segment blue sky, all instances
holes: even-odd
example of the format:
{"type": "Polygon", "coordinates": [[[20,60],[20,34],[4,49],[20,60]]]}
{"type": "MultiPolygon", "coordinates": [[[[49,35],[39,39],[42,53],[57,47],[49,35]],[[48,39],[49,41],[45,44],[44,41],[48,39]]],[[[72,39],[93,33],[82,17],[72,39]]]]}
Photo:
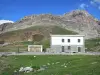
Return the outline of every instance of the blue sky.
{"type": "Polygon", "coordinates": [[[69,12],[73,10],[79,9],[83,9],[86,10],[95,17],[99,19],[100,19],[100,0],[0,0],[0,19],[10,20],[15,21],[20,20],[20,18],[24,18],[22,17],[33,14],[36,14],[49,13],[57,15],[62,15],[67,12],[69,12]]]}

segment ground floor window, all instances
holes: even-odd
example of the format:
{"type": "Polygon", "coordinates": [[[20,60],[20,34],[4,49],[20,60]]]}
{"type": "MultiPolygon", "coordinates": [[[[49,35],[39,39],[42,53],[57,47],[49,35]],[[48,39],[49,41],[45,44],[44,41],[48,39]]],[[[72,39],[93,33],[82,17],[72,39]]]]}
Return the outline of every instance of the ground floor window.
{"type": "Polygon", "coordinates": [[[62,52],[64,52],[64,46],[62,46],[62,52]]]}
{"type": "Polygon", "coordinates": [[[81,47],[78,47],[78,52],[81,52],[81,47]]]}
{"type": "Polygon", "coordinates": [[[68,50],[72,49],[71,48],[71,46],[68,46],[68,50]]]}

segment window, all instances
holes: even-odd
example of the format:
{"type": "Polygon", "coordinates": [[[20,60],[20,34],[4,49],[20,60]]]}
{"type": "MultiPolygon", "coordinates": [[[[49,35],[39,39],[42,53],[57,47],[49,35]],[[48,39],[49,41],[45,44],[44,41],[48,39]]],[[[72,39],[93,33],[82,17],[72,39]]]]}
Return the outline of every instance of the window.
{"type": "Polygon", "coordinates": [[[62,42],[64,42],[64,39],[62,39],[62,42]]]}
{"type": "Polygon", "coordinates": [[[68,46],[68,50],[72,49],[71,48],[71,46],[68,46]]]}
{"type": "Polygon", "coordinates": [[[70,39],[68,39],[68,42],[70,42],[70,39]]]}
{"type": "Polygon", "coordinates": [[[80,42],[80,39],[78,39],[78,42],[80,42]]]}
{"type": "Polygon", "coordinates": [[[62,52],[64,52],[64,46],[62,46],[62,52]]]}

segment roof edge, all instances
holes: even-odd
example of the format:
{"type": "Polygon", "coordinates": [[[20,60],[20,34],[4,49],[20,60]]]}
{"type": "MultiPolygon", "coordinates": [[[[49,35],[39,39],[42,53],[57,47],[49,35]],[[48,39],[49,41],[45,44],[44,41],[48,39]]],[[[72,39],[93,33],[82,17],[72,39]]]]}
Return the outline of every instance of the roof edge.
{"type": "Polygon", "coordinates": [[[50,35],[51,37],[55,36],[53,37],[60,37],[58,36],[63,37],[68,37],[66,36],[73,37],[78,37],[76,36],[81,37],[85,37],[85,35],[50,35]]]}

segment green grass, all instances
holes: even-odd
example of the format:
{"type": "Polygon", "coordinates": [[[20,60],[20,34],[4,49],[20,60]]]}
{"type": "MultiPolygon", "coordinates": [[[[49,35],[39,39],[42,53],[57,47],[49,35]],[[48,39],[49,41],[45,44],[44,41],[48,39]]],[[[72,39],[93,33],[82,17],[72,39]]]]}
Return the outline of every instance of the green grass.
{"type": "Polygon", "coordinates": [[[28,47],[25,46],[21,47],[16,46],[10,47],[11,46],[7,47],[8,46],[4,47],[0,47],[0,52],[18,52],[18,48],[20,51],[20,52],[25,51],[27,51],[28,47]]]}
{"type": "Polygon", "coordinates": [[[10,44],[6,46],[0,46],[0,52],[18,52],[18,49],[21,53],[23,51],[27,51],[28,47],[28,44],[32,44],[34,42],[15,42],[17,43],[10,44]]]}
{"type": "MultiPolygon", "coordinates": [[[[76,32],[69,30],[63,28],[58,26],[34,26],[32,27],[28,27],[30,28],[23,29],[12,31],[5,33],[5,34],[9,36],[10,35],[14,35],[22,33],[26,31],[31,31],[34,30],[32,31],[41,30],[39,31],[44,30],[48,30],[48,29],[52,30],[52,34],[78,34],[76,32]]],[[[46,32],[45,31],[45,33],[46,33],[46,32]]]]}
{"type": "Polygon", "coordinates": [[[85,41],[85,45],[87,49],[88,48],[87,50],[92,51],[100,51],[100,38],[97,38],[93,39],[89,39],[85,41]]]}
{"type": "Polygon", "coordinates": [[[39,55],[41,56],[37,55],[35,59],[34,56],[30,55],[30,56],[25,55],[27,56],[10,56],[5,59],[5,61],[8,60],[10,60],[6,63],[11,66],[9,67],[11,68],[7,68],[1,72],[3,73],[1,74],[0,75],[12,75],[14,70],[18,69],[23,66],[25,67],[26,66],[38,66],[47,65],[47,63],[50,63],[50,65],[46,66],[49,68],[44,71],[40,72],[33,73],[35,72],[20,74],[21,75],[100,75],[100,56],[84,56],[78,55],[70,56],[64,55],[66,56],[62,55],[61,56],[59,55],[45,55],[47,56],[43,55],[45,56],[39,55]],[[62,66],[60,66],[64,64],[65,63],[67,67],[62,66]],[[56,64],[54,63],[59,62],[61,63],[56,64]],[[52,64],[53,63],[55,64],[52,64]]]}
{"type": "Polygon", "coordinates": [[[52,34],[60,34],[61,35],[65,34],[70,35],[75,34],[73,35],[77,34],[79,34],[75,32],[70,30],[65,29],[61,27],[55,26],[56,27],[52,28],[52,34]]]}

